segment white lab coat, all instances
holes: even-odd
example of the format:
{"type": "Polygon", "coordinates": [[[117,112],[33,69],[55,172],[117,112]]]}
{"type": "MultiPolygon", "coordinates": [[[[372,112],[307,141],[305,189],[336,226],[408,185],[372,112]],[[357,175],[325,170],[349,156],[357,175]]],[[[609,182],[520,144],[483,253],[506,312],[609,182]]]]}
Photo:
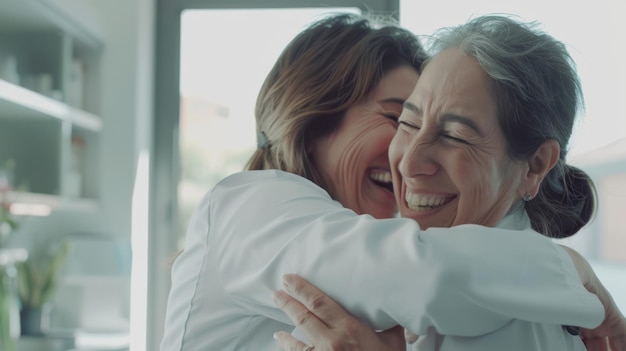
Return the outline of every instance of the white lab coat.
{"type": "MultiPolygon", "coordinates": [[[[432,327],[408,350],[419,351],[487,351],[493,350],[522,351],[582,351],[586,349],[580,337],[569,331],[562,325],[554,320],[549,321],[545,319],[548,315],[559,311],[546,310],[533,316],[529,320],[512,319],[500,328],[485,334],[474,336],[441,335],[432,327]]],[[[497,226],[499,228],[519,230],[527,230],[531,228],[530,220],[523,208],[519,207],[500,221],[497,226]]],[[[537,299],[544,299],[548,301],[561,298],[567,298],[567,294],[560,295],[557,291],[555,295],[541,297],[542,292],[537,289],[537,299]]],[[[522,304],[512,304],[511,315],[517,315],[516,309],[522,310],[528,307],[522,304]]],[[[513,289],[501,292],[509,295],[514,299],[518,293],[513,289]]],[[[455,315],[455,310],[450,310],[451,318],[455,315]]],[[[447,311],[439,311],[445,314],[447,311]]],[[[553,317],[559,319],[558,315],[553,317]]]]}
{"type": "Polygon", "coordinates": [[[597,326],[603,318],[603,309],[597,297],[584,290],[568,254],[548,239],[530,230],[512,230],[466,225],[450,228],[434,228],[422,231],[413,220],[399,218],[380,220],[345,209],[322,189],[306,179],[288,173],[271,170],[239,173],[225,178],[203,198],[191,219],[187,235],[185,248],[172,267],[172,286],[168,303],[162,350],[273,350],[277,348],[272,336],[275,331],[294,329],[291,322],[271,301],[271,292],[281,288],[281,276],[285,273],[299,273],[331,296],[356,316],[376,329],[384,329],[400,324],[421,335],[435,328],[442,334],[473,337],[503,328],[514,319],[589,327],[597,326]]]}

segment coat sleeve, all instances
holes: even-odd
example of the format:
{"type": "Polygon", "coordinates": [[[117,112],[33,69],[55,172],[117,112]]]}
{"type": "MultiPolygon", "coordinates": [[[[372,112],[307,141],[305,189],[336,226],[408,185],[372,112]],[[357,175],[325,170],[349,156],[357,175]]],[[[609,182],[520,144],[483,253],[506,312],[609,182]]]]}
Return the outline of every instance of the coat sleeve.
{"type": "Polygon", "coordinates": [[[286,273],[299,273],[341,304],[354,315],[377,330],[400,324],[418,334],[423,334],[432,326],[441,334],[469,336],[481,335],[501,327],[514,318],[551,320],[554,310],[560,311],[554,323],[592,327],[601,322],[602,309],[597,298],[585,291],[567,254],[548,239],[532,231],[516,231],[470,225],[421,231],[414,220],[398,218],[379,220],[367,215],[358,215],[335,202],[319,187],[299,177],[281,172],[269,172],[248,181],[245,173],[231,177],[217,186],[209,198],[209,243],[217,260],[221,283],[231,296],[252,312],[292,324],[271,300],[271,292],[281,288],[281,276],[286,273]]]}

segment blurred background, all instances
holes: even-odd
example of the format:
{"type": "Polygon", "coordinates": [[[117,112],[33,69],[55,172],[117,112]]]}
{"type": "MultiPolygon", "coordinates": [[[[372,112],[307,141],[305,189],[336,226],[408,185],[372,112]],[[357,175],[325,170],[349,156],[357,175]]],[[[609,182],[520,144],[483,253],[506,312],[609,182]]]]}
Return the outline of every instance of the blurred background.
{"type": "MultiPolygon", "coordinates": [[[[600,204],[595,221],[574,237],[559,242],[575,248],[589,260],[624,311],[626,307],[626,187],[626,107],[621,101],[626,97],[625,48],[620,37],[626,30],[617,0],[572,3],[564,0],[487,1],[479,0],[425,2],[416,0],[336,0],[331,4],[307,0],[131,0],[30,0],[18,2],[0,0],[0,198],[4,212],[0,212],[0,270],[13,281],[22,306],[21,331],[14,328],[0,335],[5,340],[18,332],[17,350],[156,350],[161,339],[171,257],[181,248],[189,216],[201,197],[221,178],[241,169],[256,146],[253,108],[260,85],[283,47],[304,27],[327,12],[375,12],[394,15],[404,27],[426,36],[441,27],[459,24],[476,15],[488,13],[512,13],[528,21],[538,21],[545,30],[567,45],[577,64],[587,105],[577,124],[567,160],[587,171],[597,184],[600,204]]],[[[0,308],[0,321],[9,321],[16,311],[0,308]]]]}

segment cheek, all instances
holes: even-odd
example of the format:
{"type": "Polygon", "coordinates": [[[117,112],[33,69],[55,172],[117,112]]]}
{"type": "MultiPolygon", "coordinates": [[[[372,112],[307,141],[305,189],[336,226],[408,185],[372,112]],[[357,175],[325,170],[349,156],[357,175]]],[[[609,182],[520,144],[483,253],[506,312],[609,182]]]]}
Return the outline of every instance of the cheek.
{"type": "Polygon", "coordinates": [[[464,223],[473,223],[491,226],[495,226],[498,222],[509,210],[516,198],[516,193],[521,173],[509,162],[502,163],[490,158],[482,158],[472,162],[468,162],[458,169],[456,180],[461,196],[458,209],[457,224],[464,223]]]}
{"type": "Polygon", "coordinates": [[[497,199],[500,190],[503,186],[503,182],[506,175],[498,162],[494,161],[492,157],[485,157],[472,152],[463,151],[457,153],[452,157],[448,156],[446,159],[448,173],[458,190],[460,195],[459,211],[463,211],[466,215],[470,212],[477,212],[481,209],[491,206],[497,199]]]}
{"type": "Polygon", "coordinates": [[[508,162],[504,169],[501,170],[502,184],[501,194],[513,200],[517,199],[517,193],[521,185],[522,179],[525,171],[523,166],[512,162],[508,162]]]}
{"type": "Polygon", "coordinates": [[[363,151],[363,153],[370,153],[382,150],[387,153],[391,141],[395,134],[395,128],[389,121],[385,120],[382,121],[378,120],[366,119],[364,118],[360,123],[350,126],[349,130],[344,130],[341,134],[341,144],[343,149],[347,150],[358,149],[363,151]]]}
{"type": "Polygon", "coordinates": [[[350,130],[344,130],[339,134],[332,146],[325,162],[327,167],[334,176],[333,182],[340,185],[349,194],[358,194],[358,190],[360,186],[360,180],[364,177],[366,170],[374,164],[378,165],[387,164],[390,143],[395,133],[395,128],[388,122],[373,122],[365,120],[360,124],[351,126],[350,130]]]}
{"type": "Polygon", "coordinates": [[[404,201],[402,192],[403,184],[403,176],[401,172],[401,164],[404,157],[408,157],[411,152],[409,148],[410,145],[411,135],[398,128],[390,144],[389,151],[389,158],[392,177],[392,182],[394,194],[397,203],[399,204],[404,201]]]}
{"type": "Polygon", "coordinates": [[[402,157],[404,149],[405,141],[401,131],[398,131],[393,137],[389,146],[389,158],[392,169],[392,171],[395,171],[397,165],[402,157]]]}
{"type": "Polygon", "coordinates": [[[341,144],[336,150],[336,155],[333,156],[339,164],[343,172],[348,173],[355,172],[357,173],[365,171],[371,165],[374,160],[384,157],[384,162],[388,160],[389,146],[394,133],[389,133],[388,128],[382,128],[378,128],[369,130],[355,130],[349,138],[342,140],[341,144]]]}
{"type": "Polygon", "coordinates": [[[398,130],[391,141],[389,148],[389,159],[392,175],[392,179],[394,183],[394,189],[399,187],[401,184],[401,180],[402,176],[399,169],[401,161],[406,151],[406,147],[408,144],[408,136],[402,130],[398,130]]]}
{"type": "Polygon", "coordinates": [[[387,125],[377,129],[370,134],[365,137],[364,140],[363,147],[368,148],[372,154],[371,156],[379,157],[380,155],[384,155],[384,157],[389,158],[390,156],[390,152],[391,144],[395,134],[395,128],[391,127],[387,125]]]}
{"type": "Polygon", "coordinates": [[[490,179],[489,184],[491,184],[498,197],[502,197],[507,194],[514,193],[519,185],[522,173],[521,167],[503,155],[501,161],[499,162],[492,158],[487,165],[490,172],[484,176],[490,179]]]}

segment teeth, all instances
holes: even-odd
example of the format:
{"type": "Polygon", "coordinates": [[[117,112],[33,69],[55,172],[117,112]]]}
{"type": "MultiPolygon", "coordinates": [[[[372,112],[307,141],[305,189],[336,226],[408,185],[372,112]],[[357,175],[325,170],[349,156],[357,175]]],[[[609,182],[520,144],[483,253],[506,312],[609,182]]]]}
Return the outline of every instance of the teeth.
{"type": "Polygon", "coordinates": [[[389,172],[378,172],[374,173],[374,172],[369,174],[370,179],[382,183],[391,183],[392,179],[391,173],[389,172]]]}
{"type": "Polygon", "coordinates": [[[432,209],[441,206],[445,204],[449,198],[445,196],[427,195],[423,195],[411,193],[407,191],[405,197],[408,207],[413,210],[423,211],[432,209]]]}

